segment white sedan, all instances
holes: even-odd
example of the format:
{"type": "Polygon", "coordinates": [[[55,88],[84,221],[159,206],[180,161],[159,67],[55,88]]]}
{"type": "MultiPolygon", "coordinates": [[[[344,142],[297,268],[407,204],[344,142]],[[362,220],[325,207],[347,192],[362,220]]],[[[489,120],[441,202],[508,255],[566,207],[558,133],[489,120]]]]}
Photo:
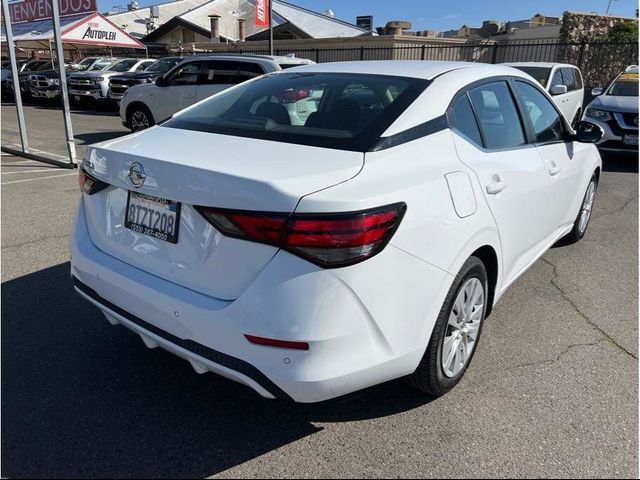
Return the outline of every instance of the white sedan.
{"type": "Polygon", "coordinates": [[[77,292],[98,307],[110,322],[134,330],[149,348],[161,347],[189,361],[197,373],[213,372],[245,384],[267,398],[282,397],[301,402],[317,402],[401,377],[431,395],[442,395],[459,383],[476,349],[485,318],[506,289],[558,240],[578,241],[586,233],[602,163],[594,144],[603,132],[594,124],[581,124],[574,134],[546,92],[526,74],[509,67],[468,63],[381,61],[311,65],[256,78],[191,106],[160,126],[89,147],[80,172],[82,195],[71,240],[72,278],[77,292]],[[293,119],[288,104],[308,96],[315,105],[303,124],[293,119]]]}

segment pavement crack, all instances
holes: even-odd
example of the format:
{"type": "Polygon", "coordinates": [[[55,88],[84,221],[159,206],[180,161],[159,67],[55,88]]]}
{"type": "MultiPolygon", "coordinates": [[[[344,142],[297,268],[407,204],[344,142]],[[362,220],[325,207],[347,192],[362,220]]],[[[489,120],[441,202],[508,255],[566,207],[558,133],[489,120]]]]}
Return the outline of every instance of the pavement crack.
{"type": "MultiPolygon", "coordinates": [[[[557,280],[559,276],[556,265],[545,258],[541,257],[542,261],[552,267],[553,271],[553,277],[550,282],[560,293],[563,299],[570,304],[576,313],[585,320],[588,325],[589,325],[602,335],[607,340],[616,347],[623,352],[637,360],[638,356],[621,345],[605,331],[601,328],[586,315],[564,289],[558,284],[557,280]]],[[[620,211],[625,208],[623,206],[620,211]]]]}
{"type": "Polygon", "coordinates": [[[626,201],[618,208],[612,211],[603,213],[597,216],[592,216],[592,221],[603,217],[615,215],[615,214],[620,213],[626,208],[633,202],[638,200],[639,197],[636,195],[626,201]]]}
{"type": "Polygon", "coordinates": [[[69,233],[62,235],[56,235],[41,237],[37,239],[23,242],[15,244],[5,245],[3,244],[1,248],[2,250],[21,247],[27,245],[34,244],[43,241],[54,239],[69,238],[69,233]]]}

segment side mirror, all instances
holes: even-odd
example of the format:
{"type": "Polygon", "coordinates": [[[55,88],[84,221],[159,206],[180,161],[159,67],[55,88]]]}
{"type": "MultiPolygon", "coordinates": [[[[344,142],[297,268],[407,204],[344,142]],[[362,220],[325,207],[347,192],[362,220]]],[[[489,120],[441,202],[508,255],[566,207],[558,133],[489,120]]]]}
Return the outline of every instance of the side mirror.
{"type": "Polygon", "coordinates": [[[559,95],[567,93],[567,86],[565,85],[553,85],[550,91],[551,95],[559,95]]]}
{"type": "Polygon", "coordinates": [[[604,133],[603,129],[600,126],[593,123],[584,121],[580,121],[577,126],[576,131],[576,140],[581,143],[595,143],[599,141],[603,137],[604,133]]]}
{"type": "Polygon", "coordinates": [[[156,78],[155,83],[157,86],[162,87],[166,87],[168,84],[167,80],[162,76],[160,76],[156,78]]]}
{"type": "Polygon", "coordinates": [[[601,87],[594,87],[596,88],[592,88],[591,92],[592,96],[598,96],[603,94],[604,89],[601,87]]]}

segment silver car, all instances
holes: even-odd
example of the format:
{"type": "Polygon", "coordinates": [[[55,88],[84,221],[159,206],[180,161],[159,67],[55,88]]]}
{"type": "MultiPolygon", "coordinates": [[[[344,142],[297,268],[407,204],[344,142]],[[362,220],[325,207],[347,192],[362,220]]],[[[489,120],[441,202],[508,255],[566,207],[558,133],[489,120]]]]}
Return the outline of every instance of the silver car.
{"type": "Polygon", "coordinates": [[[606,90],[602,88],[594,88],[591,93],[597,97],[586,107],[582,120],[598,125],[604,132],[602,139],[597,143],[598,149],[603,153],[631,154],[636,158],[638,153],[638,93],[639,79],[638,66],[630,66],[616,78],[606,90]]]}

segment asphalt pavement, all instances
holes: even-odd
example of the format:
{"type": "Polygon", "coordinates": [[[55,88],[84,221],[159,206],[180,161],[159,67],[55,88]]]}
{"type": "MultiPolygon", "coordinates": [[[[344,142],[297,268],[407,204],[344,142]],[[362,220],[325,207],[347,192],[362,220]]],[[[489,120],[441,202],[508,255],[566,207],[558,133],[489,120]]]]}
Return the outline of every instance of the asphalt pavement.
{"type": "MultiPolygon", "coordinates": [[[[584,239],[576,245],[554,247],[509,289],[488,319],[474,360],[461,384],[443,398],[431,399],[397,380],[339,399],[315,405],[298,405],[265,400],[247,388],[212,374],[197,375],[188,363],[159,349],[148,350],[136,335],[121,327],[112,327],[96,309],[73,292],[69,276],[68,238],[79,194],[75,172],[3,154],[1,170],[2,364],[2,476],[14,478],[69,477],[226,477],[638,477],[638,162],[609,160],[602,175],[591,224],[584,239]]],[[[91,135],[90,128],[102,128],[95,138],[122,134],[113,115],[102,111],[99,115],[80,114],[79,135],[91,135]]],[[[58,134],[32,112],[31,125],[42,125],[37,142],[50,147],[58,134]]],[[[44,115],[60,115],[60,111],[42,109],[44,115]]]]}

